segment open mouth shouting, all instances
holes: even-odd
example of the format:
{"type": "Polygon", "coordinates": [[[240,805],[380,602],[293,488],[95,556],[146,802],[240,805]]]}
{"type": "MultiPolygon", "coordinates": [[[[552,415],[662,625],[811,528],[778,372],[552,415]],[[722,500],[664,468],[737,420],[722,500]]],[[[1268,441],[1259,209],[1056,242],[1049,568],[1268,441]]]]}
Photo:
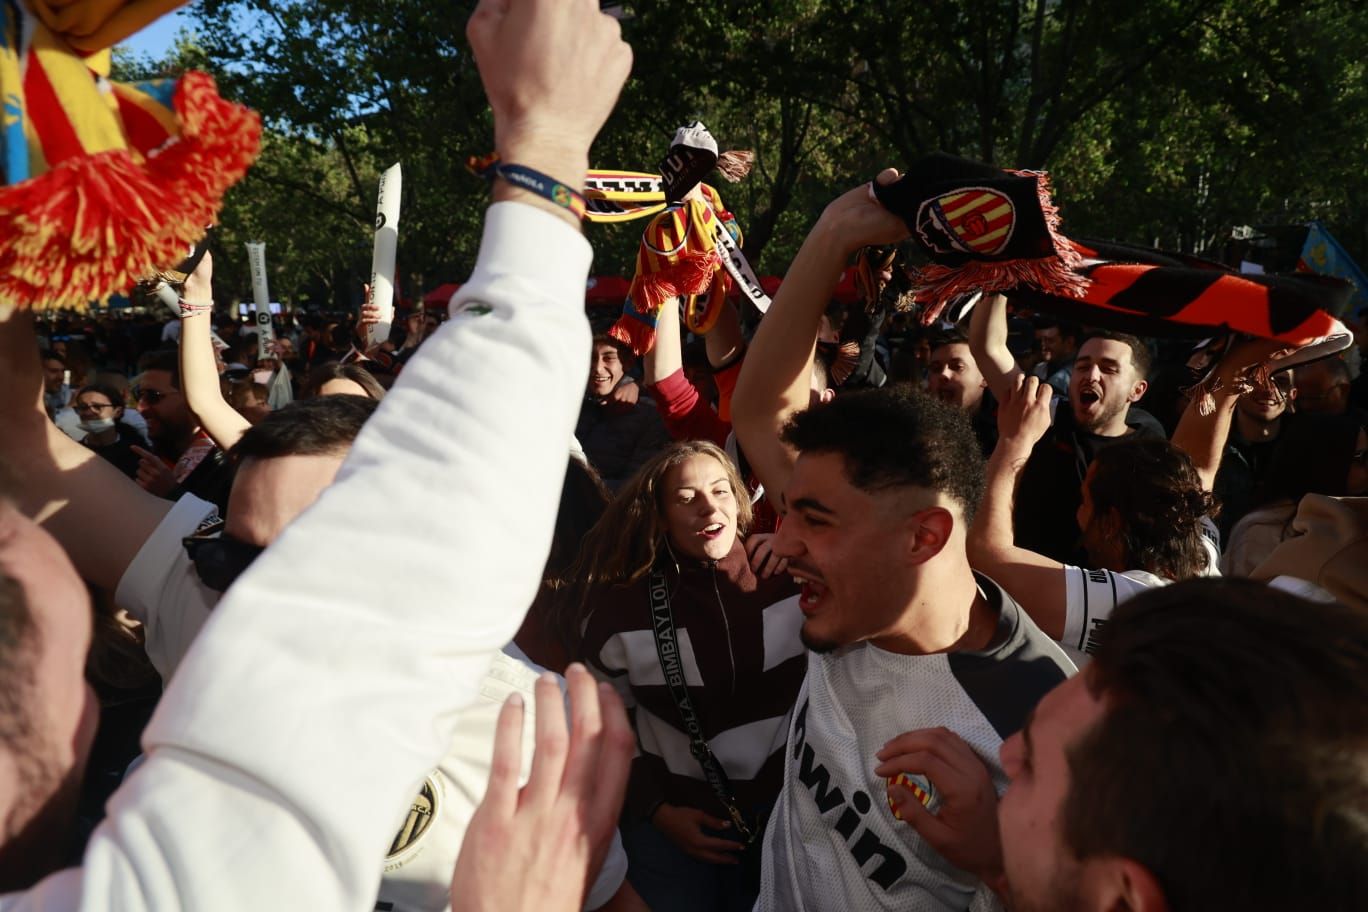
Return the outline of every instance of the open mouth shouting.
{"type": "Polygon", "coordinates": [[[816,612],[829,590],[820,579],[801,568],[796,569],[790,565],[790,574],[794,580],[801,584],[799,606],[805,616],[810,616],[816,612]]]}
{"type": "Polygon", "coordinates": [[[700,537],[709,542],[714,541],[720,538],[726,530],[726,524],[721,522],[716,522],[704,527],[696,533],[700,537]]]}

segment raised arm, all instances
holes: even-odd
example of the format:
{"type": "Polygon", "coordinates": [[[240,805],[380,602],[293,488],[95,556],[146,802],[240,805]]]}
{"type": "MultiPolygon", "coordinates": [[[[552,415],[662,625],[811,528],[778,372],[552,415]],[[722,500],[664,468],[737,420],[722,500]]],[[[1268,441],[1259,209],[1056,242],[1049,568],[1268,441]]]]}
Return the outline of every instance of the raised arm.
{"type": "Polygon", "coordinates": [[[1282,343],[1259,339],[1249,339],[1234,345],[1218,365],[1212,381],[1204,385],[1210,390],[1212,398],[1204,403],[1201,389],[1191,398],[1173,434],[1172,443],[1187,453],[1193,462],[1205,491],[1211,492],[1220,467],[1236,405],[1242,389],[1249,388],[1246,376],[1252,368],[1287,347],[1282,343]]]}
{"type": "MultiPolygon", "coordinates": [[[[779,439],[779,431],[791,415],[808,407],[811,400],[811,371],[819,322],[849,256],[863,246],[896,242],[908,236],[905,224],[876,201],[868,183],[851,190],[828,205],[804,242],[748,350],[732,402],[732,417],[738,441],[769,496],[776,497],[784,490],[796,457],[779,439]]],[[[879,176],[880,183],[895,181],[898,172],[888,169],[879,176]]]]}
{"type": "Polygon", "coordinates": [[[671,296],[662,306],[657,318],[655,345],[643,356],[643,380],[645,385],[652,386],[683,368],[681,334],[679,314],[679,299],[671,296]]]}
{"type": "Polygon", "coordinates": [[[705,349],[710,366],[715,369],[722,368],[735,362],[744,352],[745,346],[738,310],[729,299],[724,302],[722,311],[712,329],[705,337],[705,349]]]}
{"type": "MultiPolygon", "coordinates": [[[[420,782],[449,750],[457,712],[473,701],[494,652],[511,639],[539,584],[566,467],[565,453],[587,378],[590,333],[582,308],[591,252],[570,212],[521,190],[497,183],[473,276],[451,303],[452,319],[427,341],[359,436],[333,485],[258,559],[225,596],[173,679],[143,740],[149,757],[114,796],[87,849],[80,888],[90,907],[216,909],[311,908],[360,912],[373,908],[385,849],[420,782]],[[495,392],[485,382],[493,374],[508,376],[495,392]]],[[[585,1],[486,0],[473,15],[468,32],[494,114],[496,148],[502,157],[574,185],[584,180],[590,145],[627,77],[631,59],[616,22],[585,1]]],[[[32,904],[74,895],[70,877],[32,904]]]]}
{"type": "Polygon", "coordinates": [[[182,389],[189,407],[199,421],[201,426],[221,449],[228,451],[250,427],[250,423],[223,398],[214,356],[211,334],[212,308],[212,253],[206,252],[194,271],[186,280],[184,296],[186,305],[182,312],[182,329],[179,353],[182,389]]]}
{"type": "Polygon", "coordinates": [[[1017,482],[1034,446],[1051,424],[1050,407],[1052,388],[1035,378],[1018,377],[1006,398],[1000,400],[999,419],[1000,438],[987,466],[985,492],[967,541],[971,565],[1000,584],[1020,604],[1047,635],[1056,640],[1064,635],[1067,616],[1066,582],[1062,563],[1014,545],[1013,502],[1017,482]]]}
{"type": "Polygon", "coordinates": [[[42,383],[32,313],[15,309],[0,317],[0,385],[8,394],[0,398],[0,460],[22,483],[14,486],[22,511],[42,524],[61,544],[84,579],[111,593],[142,546],[174,504],[149,493],[100,456],[70,438],[47,418],[42,402],[42,383]]]}
{"type": "Polygon", "coordinates": [[[1008,328],[1005,296],[998,294],[985,294],[972,310],[970,326],[969,341],[971,352],[993,395],[1000,402],[1005,401],[1016,386],[1017,379],[1023,374],[1007,346],[1008,328]]]}
{"type": "MultiPolygon", "coordinates": [[[[703,398],[683,370],[681,340],[678,315],[678,298],[672,298],[663,306],[657,322],[656,344],[643,358],[644,380],[669,435],[675,440],[708,440],[723,446],[731,429],[730,423],[723,421],[710,403],[703,398]]],[[[652,442],[647,456],[660,447],[652,442]]]]}

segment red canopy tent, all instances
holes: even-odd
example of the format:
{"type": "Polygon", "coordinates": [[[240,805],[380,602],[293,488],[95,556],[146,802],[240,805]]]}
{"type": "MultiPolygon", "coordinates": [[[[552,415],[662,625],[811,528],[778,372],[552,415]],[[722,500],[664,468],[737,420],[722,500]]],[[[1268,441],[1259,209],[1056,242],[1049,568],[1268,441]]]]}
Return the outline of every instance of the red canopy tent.
{"type": "Polygon", "coordinates": [[[460,288],[462,283],[445,283],[437,287],[423,296],[423,303],[431,305],[440,305],[445,306],[449,301],[453,294],[460,288]]]}
{"type": "Polygon", "coordinates": [[[620,307],[628,295],[630,288],[630,282],[620,277],[612,276],[594,276],[589,278],[586,287],[586,305],[593,307],[620,307]]]}
{"type": "MultiPolygon", "coordinates": [[[[849,267],[843,271],[840,280],[831,294],[834,299],[848,305],[853,304],[861,300],[861,296],[854,279],[855,273],[855,267],[849,267]]],[[[779,276],[760,276],[760,284],[766,294],[772,297],[776,294],[784,279],[779,276]]]]}
{"type": "Polygon", "coordinates": [[[863,299],[855,283],[855,267],[848,267],[843,272],[841,278],[832,293],[832,297],[836,300],[847,305],[853,304],[863,299]]]}

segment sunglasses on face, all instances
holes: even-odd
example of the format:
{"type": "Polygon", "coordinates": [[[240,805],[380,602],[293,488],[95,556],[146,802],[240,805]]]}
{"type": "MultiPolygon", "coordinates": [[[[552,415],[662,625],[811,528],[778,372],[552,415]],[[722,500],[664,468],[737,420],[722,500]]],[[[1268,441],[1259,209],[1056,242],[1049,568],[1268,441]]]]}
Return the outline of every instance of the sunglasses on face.
{"type": "Polygon", "coordinates": [[[145,402],[151,405],[156,405],[165,399],[168,394],[162,391],[146,389],[141,389],[137,391],[136,396],[138,402],[145,402]]]}
{"type": "Polygon", "coordinates": [[[226,591],[265,549],[260,546],[248,544],[223,532],[224,524],[220,522],[193,536],[183,538],[182,543],[202,583],[209,588],[221,593],[226,591]]]}

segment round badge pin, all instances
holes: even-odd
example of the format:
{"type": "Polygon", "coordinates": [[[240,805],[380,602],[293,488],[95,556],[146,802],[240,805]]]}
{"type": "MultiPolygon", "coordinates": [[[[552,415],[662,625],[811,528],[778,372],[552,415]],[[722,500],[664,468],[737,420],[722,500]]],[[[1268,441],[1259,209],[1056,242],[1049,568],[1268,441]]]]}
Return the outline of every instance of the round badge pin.
{"type": "MultiPolygon", "coordinates": [[[[888,778],[889,786],[901,785],[913,794],[929,812],[936,815],[940,806],[940,799],[934,787],[927,778],[913,773],[901,772],[897,776],[888,778]]],[[[888,799],[890,808],[895,818],[900,820],[904,819],[894,806],[891,794],[888,799]]]]}

